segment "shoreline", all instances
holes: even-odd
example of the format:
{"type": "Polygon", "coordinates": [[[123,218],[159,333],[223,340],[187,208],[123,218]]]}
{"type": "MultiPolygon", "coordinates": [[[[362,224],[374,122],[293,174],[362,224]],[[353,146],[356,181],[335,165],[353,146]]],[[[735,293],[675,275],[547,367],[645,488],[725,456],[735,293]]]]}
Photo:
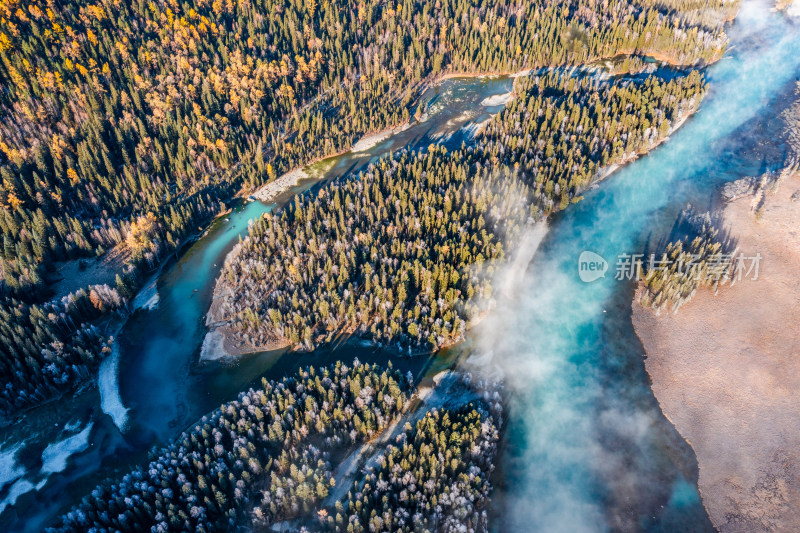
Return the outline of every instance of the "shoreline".
{"type": "Polygon", "coordinates": [[[407,130],[412,126],[412,122],[408,121],[397,126],[388,128],[377,132],[364,134],[357,142],[353,144],[349,152],[357,153],[369,150],[381,142],[396,134],[407,130]]]}
{"type": "Polygon", "coordinates": [[[310,176],[304,170],[305,166],[294,169],[284,174],[272,181],[262,186],[248,196],[265,203],[270,203],[275,197],[284,192],[297,185],[301,179],[305,179],[310,176]]]}
{"type": "MultiPolygon", "coordinates": [[[[367,150],[396,133],[400,133],[412,125],[410,121],[399,125],[391,126],[373,133],[366,133],[348,149],[313,159],[301,166],[290,170],[274,180],[261,186],[254,191],[243,188],[231,196],[231,199],[252,197],[264,203],[269,203],[295,186],[302,180],[312,178],[306,171],[311,165],[349,153],[367,150]],[[360,142],[367,142],[362,147],[356,148],[360,142]]],[[[529,75],[536,69],[527,68],[516,71],[481,72],[451,72],[439,75],[429,81],[422,81],[420,93],[449,79],[464,78],[497,77],[507,76],[513,78],[529,75]]],[[[163,267],[173,256],[179,257],[185,245],[204,237],[216,221],[230,213],[232,209],[228,208],[210,216],[201,232],[188,236],[176,246],[175,250],[160,260],[159,265],[144,274],[156,272],[156,279],[163,267]]],[[[665,56],[661,57],[657,54],[636,54],[624,52],[618,52],[612,55],[587,60],[584,64],[629,56],[650,57],[658,61],[662,61],[675,68],[686,68],[692,66],[682,64],[665,56]]],[[[590,186],[606,178],[622,166],[637,159],[638,155],[632,158],[600,170],[590,186]]],[[[650,151],[666,140],[683,123],[682,121],[671,129],[669,135],[651,148],[650,151]]],[[[138,288],[131,301],[137,298],[145,287],[138,288]]],[[[485,121],[478,124],[477,135],[485,125],[485,121]]],[[[509,100],[513,100],[514,96],[512,88],[509,100]]],[[[706,63],[706,66],[714,63],[719,59],[706,63]]],[[[694,113],[694,111],[682,120],[694,113]]]]}
{"type": "Polygon", "coordinates": [[[722,532],[788,530],[800,521],[800,475],[795,466],[800,463],[800,412],[796,407],[796,391],[800,389],[800,363],[795,356],[800,348],[800,333],[795,326],[800,317],[800,289],[796,282],[796,266],[800,260],[800,239],[795,229],[800,223],[800,205],[791,198],[800,191],[800,175],[786,178],[774,193],[768,191],[764,205],[754,210],[752,192],[728,201],[723,208],[724,223],[739,240],[739,247],[747,257],[759,252],[763,257],[758,280],[744,279],[714,292],[704,287],[676,313],[663,313],[659,316],[634,300],[632,304],[632,323],[645,351],[645,365],[654,394],[665,416],[696,453],[699,470],[698,488],[713,525],[722,532]]]}
{"type": "MultiPolygon", "coordinates": [[[[569,69],[587,66],[603,62],[637,57],[642,59],[648,58],[666,65],[671,68],[680,70],[709,67],[724,58],[724,53],[718,57],[709,61],[697,61],[693,63],[683,63],[664,53],[656,51],[642,53],[626,50],[621,50],[612,54],[588,58],[584,61],[579,63],[566,63],[559,65],[551,65],[535,67],[526,67],[519,70],[508,71],[476,72],[469,72],[457,71],[441,74],[424,84],[423,88],[431,87],[450,79],[466,78],[501,77],[517,78],[529,75],[538,70],[560,68],[569,69]]],[[[729,23],[735,19],[735,14],[733,17],[723,20],[721,24],[729,23]]],[[[620,72],[615,75],[627,74],[625,72],[620,72]]]]}
{"type": "MultiPolygon", "coordinates": [[[[259,352],[284,348],[292,348],[291,342],[286,338],[264,347],[254,347],[245,345],[235,346],[226,327],[230,320],[219,315],[222,302],[230,288],[221,286],[220,281],[222,274],[216,279],[209,310],[206,315],[205,322],[208,330],[203,340],[199,358],[200,362],[208,361],[231,360],[241,356],[259,352]]],[[[684,113],[676,119],[666,136],[655,143],[645,151],[626,154],[620,162],[600,168],[586,188],[596,185],[627,165],[648,154],[665,142],[679,129],[699,110],[700,104],[696,103],[690,111],[684,113]]],[[[486,313],[481,316],[473,318],[467,325],[467,332],[480,325],[484,320],[486,313]]],[[[223,265],[234,259],[238,255],[241,244],[237,244],[226,256],[223,265]]],[[[439,347],[436,351],[452,347],[464,342],[464,338],[452,340],[439,347]]],[[[301,168],[283,175],[280,179],[288,175],[298,171],[302,172],[301,168]]],[[[544,232],[546,233],[547,227],[545,218],[544,232]]],[[[307,173],[303,172],[304,176],[311,177],[307,173]]],[[[295,179],[297,173],[290,179],[295,179]]]]}
{"type": "MultiPolygon", "coordinates": [[[[300,167],[294,168],[272,181],[263,185],[249,194],[243,190],[237,195],[241,197],[251,197],[263,203],[271,203],[276,198],[298,184],[302,180],[314,177],[306,171],[311,165],[349,153],[355,153],[368,150],[384,140],[411,127],[413,122],[409,121],[402,124],[364,135],[348,149],[335,154],[315,159],[300,167]]],[[[291,345],[287,339],[265,347],[234,347],[229,335],[225,335],[224,324],[214,324],[223,321],[217,314],[223,298],[222,289],[217,277],[212,295],[212,299],[205,321],[208,330],[203,340],[199,361],[208,361],[232,358],[268,350],[284,348],[291,345]]],[[[635,153],[618,163],[599,169],[590,186],[602,181],[621,168],[653,150],[663,143],[697,111],[699,105],[681,117],[671,127],[668,135],[656,143],[645,152],[635,153]]],[[[529,75],[533,70],[529,68],[513,72],[481,73],[464,73],[454,72],[441,75],[423,85],[421,92],[448,79],[505,76],[516,78],[529,75]]],[[[504,101],[497,105],[504,105],[513,100],[515,95],[513,88],[510,92],[495,96],[504,97],[504,101]]],[[[239,249],[238,245],[225,256],[225,263],[235,258],[239,249]]],[[[455,346],[464,339],[448,343],[439,349],[455,346]]],[[[482,321],[482,317],[468,326],[468,330],[475,327],[482,321]]],[[[478,124],[478,134],[487,121],[485,121],[478,124]]],[[[613,58],[629,55],[617,53],[613,58]]],[[[480,103],[484,104],[490,97],[480,103]]]]}
{"type": "Polygon", "coordinates": [[[648,155],[653,151],[669,140],[673,134],[677,132],[691,117],[699,111],[701,102],[696,104],[693,109],[680,116],[671,127],[667,135],[655,143],[645,151],[632,152],[624,155],[621,161],[599,168],[591,182],[582,190],[584,191],[595,186],[615,173],[623,168],[639,159],[648,155]]]}
{"type": "MultiPolygon", "coordinates": [[[[318,157],[290,170],[273,180],[260,186],[256,190],[242,189],[234,196],[246,198],[251,197],[265,203],[270,203],[278,196],[286,192],[292,187],[296,186],[301,180],[314,177],[306,172],[310,166],[320,162],[342,156],[349,153],[358,153],[366,151],[394,135],[403,132],[413,126],[413,119],[379,130],[365,133],[348,148],[330,155],[318,157]]],[[[420,88],[420,94],[429,88],[436,86],[449,79],[466,78],[495,77],[507,76],[511,78],[517,78],[530,74],[533,69],[524,69],[516,72],[484,73],[449,73],[438,76],[427,82],[423,81],[420,88]]],[[[494,105],[504,105],[507,101],[502,104],[491,104],[494,105]]]]}
{"type": "MultiPolygon", "coordinates": [[[[235,360],[239,357],[256,353],[287,348],[295,350],[289,339],[279,339],[267,345],[254,347],[246,344],[236,346],[231,338],[228,326],[232,320],[221,315],[222,302],[231,289],[219,283],[222,273],[215,283],[211,304],[205,318],[205,324],[208,329],[203,341],[199,357],[200,362],[235,360]]],[[[514,259],[504,266],[509,275],[504,286],[499,288],[501,297],[506,298],[513,297],[513,283],[521,281],[529,264],[533,259],[541,243],[550,229],[546,217],[526,230],[521,237],[514,255],[514,259]]],[[[452,338],[431,352],[414,352],[414,356],[422,354],[434,354],[447,349],[455,347],[467,341],[467,334],[477,328],[500,307],[496,304],[467,323],[465,334],[458,338],[452,338]]],[[[352,324],[345,324],[337,334],[345,334],[352,336],[357,327],[352,324]]],[[[225,258],[226,263],[237,256],[241,246],[238,242],[225,258]]],[[[373,342],[370,338],[363,339],[373,342]]]]}
{"type": "Polygon", "coordinates": [[[239,357],[249,354],[280,349],[290,346],[288,339],[278,340],[268,345],[255,347],[246,344],[234,345],[229,329],[232,319],[222,315],[221,306],[226,296],[230,293],[231,289],[221,282],[224,270],[227,264],[238,256],[242,243],[238,242],[225,257],[220,274],[214,281],[214,288],[209,308],[205,315],[204,322],[207,330],[200,348],[199,362],[234,360],[239,357]]]}

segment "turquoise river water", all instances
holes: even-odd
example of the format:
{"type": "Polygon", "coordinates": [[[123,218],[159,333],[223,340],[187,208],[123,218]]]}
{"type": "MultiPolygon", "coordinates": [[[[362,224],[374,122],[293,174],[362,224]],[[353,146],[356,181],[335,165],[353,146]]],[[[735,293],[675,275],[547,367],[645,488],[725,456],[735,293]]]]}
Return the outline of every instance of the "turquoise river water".
{"type": "Polygon", "coordinates": [[[618,255],[642,252],[648,239],[660,239],[668,233],[678,213],[688,202],[704,210],[714,206],[714,192],[721,183],[782,166],[785,156],[781,121],[776,117],[793,94],[800,69],[800,36],[797,25],[759,3],[746,3],[729,33],[733,43],[724,59],[706,71],[712,87],[700,110],[666,144],[615,174],[553,220],[514,302],[506,306],[479,337],[508,378],[510,411],[504,446],[502,492],[495,522],[499,531],[595,532],[612,531],[714,531],[698,497],[696,461],[691,450],[661,414],[644,369],[642,348],[632,328],[630,317],[633,283],[614,280],[618,255]],[[609,262],[607,277],[585,284],[578,276],[578,257],[584,251],[596,252],[609,262]]]}
{"type": "MultiPolygon", "coordinates": [[[[716,184],[782,164],[784,153],[773,141],[781,128],[775,117],[787,100],[800,69],[800,40],[796,26],[759,4],[747,4],[731,30],[733,45],[724,60],[707,70],[713,88],[698,113],[661,148],[621,170],[550,222],[550,229],[512,301],[506,303],[471,336],[471,349],[492,354],[492,364],[506,373],[509,389],[509,417],[498,478],[493,522],[497,531],[540,531],[557,532],[711,530],[696,488],[697,466],[690,449],[661,414],[644,371],[641,347],[630,326],[631,284],[612,280],[616,255],[639,251],[649,236],[662,236],[686,202],[708,206],[716,184]],[[606,278],[586,285],[577,278],[577,259],[583,249],[605,256],[612,268],[606,278]]],[[[352,153],[311,166],[319,174],[270,204],[246,202],[218,221],[178,259],[164,266],[117,338],[117,350],[100,371],[99,388],[29,413],[25,426],[0,429],[0,530],[38,532],[105,477],[118,475],[146,458],[148,447],[173,437],[195,420],[264,377],[280,377],[301,365],[344,359],[384,361],[390,354],[354,341],[306,355],[269,352],[244,357],[235,364],[198,361],[213,284],[225,256],[253,219],[284,204],[291,196],[358,169],[391,150],[422,148],[435,141],[453,147],[469,141],[475,126],[502,108],[483,104],[485,98],[512,90],[510,78],[450,79],[426,92],[427,119],[361,153],[352,153]]],[[[418,373],[431,364],[442,364],[434,358],[393,358],[394,365],[418,373]]]]}

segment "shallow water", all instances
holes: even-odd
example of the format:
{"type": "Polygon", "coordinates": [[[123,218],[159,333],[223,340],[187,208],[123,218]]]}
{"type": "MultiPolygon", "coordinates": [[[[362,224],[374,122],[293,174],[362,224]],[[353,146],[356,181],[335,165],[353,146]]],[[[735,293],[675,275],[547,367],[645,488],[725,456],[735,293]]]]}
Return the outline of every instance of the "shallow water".
{"type": "MultiPolygon", "coordinates": [[[[269,205],[250,201],[213,223],[209,230],[176,261],[165,266],[153,284],[148,283],[136,299],[135,312],[123,328],[112,356],[103,364],[99,377],[99,389],[87,392],[71,402],[34,410],[26,415],[26,428],[8,428],[0,432],[0,481],[8,487],[0,486],[0,530],[37,532],[106,477],[113,476],[144,460],[150,446],[168,440],[206,413],[260,381],[261,377],[280,377],[305,364],[323,365],[338,359],[386,362],[387,353],[357,342],[302,355],[280,351],[243,356],[236,364],[212,363],[196,364],[205,332],[204,317],[209,307],[215,279],[226,255],[241,236],[246,235],[249,223],[300,193],[311,190],[326,182],[362,168],[385,154],[401,148],[417,149],[438,141],[448,147],[456,147],[469,138],[469,125],[499,111],[503,106],[481,106],[479,102],[493,95],[506,93],[513,87],[511,78],[453,78],[427,90],[422,99],[428,107],[425,120],[361,153],[350,153],[311,165],[309,174],[316,177],[304,181],[269,205]],[[76,446],[61,446],[59,456],[43,455],[43,450],[64,438],[58,425],[73,409],[83,416],[80,437],[67,442],[76,446]]],[[[395,367],[416,372],[428,362],[425,358],[395,360],[395,367]]]]}
{"type": "Polygon", "coordinates": [[[746,4],[731,33],[733,45],[725,59],[708,70],[712,88],[698,113],[661,148],[618,172],[556,218],[531,267],[515,303],[499,313],[490,329],[477,333],[478,340],[506,372],[511,400],[502,467],[504,477],[496,525],[498,531],[598,532],[607,531],[713,531],[697,492],[697,467],[692,451],[664,418],[651,392],[642,357],[642,349],[629,321],[633,282],[614,280],[618,255],[643,252],[646,240],[664,237],[680,209],[690,202],[705,210],[711,205],[715,188],[721,183],[781,166],[785,156],[780,148],[781,122],[775,118],[800,71],[800,41],[798,28],[760,4],[746,4]],[[608,260],[607,276],[586,284],[578,276],[578,257],[584,251],[593,251],[608,260]]]}
{"type": "MultiPolygon", "coordinates": [[[[763,110],[797,70],[797,37],[782,49],[757,32],[789,32],[776,16],[767,16],[765,26],[752,19],[736,30],[736,49],[710,73],[715,86],[699,114],[655,154],[626,168],[555,220],[521,291],[521,303],[500,315],[502,337],[484,338],[495,343],[495,357],[513,370],[505,488],[516,493],[503,499],[501,530],[600,531],[611,529],[675,530],[674,524],[695,523],[699,530],[710,527],[698,499],[692,453],[660,414],[641,363],[641,349],[629,324],[630,288],[607,279],[585,286],[576,279],[577,252],[587,247],[607,257],[638,247],[648,228],[655,232],[670,226],[673,216],[686,200],[706,202],[712,183],[758,172],[765,164],[757,148],[747,153],[729,142],[737,127],[763,110]]],[[[175,263],[166,266],[119,337],[119,359],[104,367],[101,393],[93,390],[71,401],[30,413],[28,428],[0,432],[0,462],[13,477],[0,488],[0,500],[14,495],[16,501],[0,517],[0,530],[36,532],[102,480],[144,460],[149,446],[169,439],[204,414],[264,377],[280,377],[300,366],[356,357],[364,361],[385,361],[388,354],[355,341],[311,354],[260,353],[240,358],[235,365],[196,362],[205,331],[203,320],[224,256],[247,229],[249,221],[277,207],[294,194],[315,189],[319,184],[359,169],[389,151],[407,147],[415,149],[437,141],[452,149],[469,140],[476,125],[502,108],[480,104],[489,97],[510,91],[510,78],[448,80],[425,94],[425,120],[361,153],[345,155],[314,165],[323,175],[305,181],[271,205],[249,202],[221,219],[175,263]],[[89,444],[63,448],[71,454],[58,454],[58,470],[42,478],[45,452],[50,445],[87,431],[89,444]],[[74,427],[53,426],[71,418],[78,420],[74,427]]],[[[395,359],[402,371],[445,367],[441,359],[395,359]]]]}

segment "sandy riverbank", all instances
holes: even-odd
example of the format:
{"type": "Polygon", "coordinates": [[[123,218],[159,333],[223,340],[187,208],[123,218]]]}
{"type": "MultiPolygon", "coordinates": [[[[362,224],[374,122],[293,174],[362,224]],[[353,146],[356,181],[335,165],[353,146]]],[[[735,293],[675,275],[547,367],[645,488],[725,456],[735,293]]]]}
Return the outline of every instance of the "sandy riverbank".
{"type": "Polygon", "coordinates": [[[350,151],[354,153],[366,151],[372,148],[381,142],[396,134],[404,131],[410,128],[412,123],[407,122],[399,126],[381,131],[371,134],[365,135],[353,145],[350,151]]]}
{"type": "Polygon", "coordinates": [[[272,181],[264,185],[254,192],[251,196],[256,199],[265,203],[271,203],[275,197],[287,191],[293,187],[297,186],[300,180],[311,177],[305,172],[304,168],[298,168],[286,173],[272,181]]]}
{"type": "MultiPolygon", "coordinates": [[[[235,335],[230,330],[230,324],[233,317],[226,316],[223,310],[223,304],[231,289],[221,280],[225,269],[224,265],[220,277],[216,280],[209,310],[206,315],[205,322],[208,329],[200,351],[200,361],[212,361],[230,359],[247,354],[280,349],[290,345],[289,339],[281,339],[264,346],[255,346],[242,342],[234,342],[235,335]]],[[[225,258],[225,265],[237,257],[242,245],[238,242],[225,258]]]]}
{"type": "Polygon", "coordinates": [[[800,203],[792,198],[800,188],[800,177],[787,178],[774,195],[769,195],[759,217],[752,211],[753,198],[750,194],[731,201],[723,210],[724,222],[738,240],[739,250],[747,255],[762,254],[758,280],[743,280],[730,287],[723,287],[715,297],[710,290],[700,290],[677,314],[663,313],[659,317],[633,303],[633,324],[647,354],[646,368],[652,380],[652,388],[666,416],[694,448],[699,464],[699,489],[712,522],[721,532],[792,531],[800,524],[800,408],[797,395],[800,388],[800,287],[797,267],[800,263],[800,203]]]}

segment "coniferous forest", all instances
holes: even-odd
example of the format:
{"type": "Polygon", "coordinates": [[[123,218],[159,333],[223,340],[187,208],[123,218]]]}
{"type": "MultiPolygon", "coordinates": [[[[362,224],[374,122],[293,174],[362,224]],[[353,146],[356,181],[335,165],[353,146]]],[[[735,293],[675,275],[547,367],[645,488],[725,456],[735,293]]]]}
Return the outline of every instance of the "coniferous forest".
{"type": "MultiPolygon", "coordinates": [[[[256,220],[220,270],[214,304],[228,340],[249,351],[281,345],[308,352],[350,334],[407,353],[429,353],[454,344],[493,308],[497,277],[533,226],[581,199],[584,192],[617,168],[654,149],[699,107],[707,88],[701,68],[722,58],[727,45],[724,23],[737,13],[739,0],[433,0],[183,0],[6,0],[0,3],[0,374],[0,411],[3,421],[92,382],[103,359],[120,347],[114,338],[132,311],[138,290],[216,218],[260,187],[308,164],[347,151],[362,137],[421,120],[424,92],[452,75],[517,74],[509,102],[457,149],[434,143],[420,150],[404,149],[294,199],[256,220]],[[80,278],[81,288],[59,286],[61,271],[82,271],[86,261],[113,258],[109,281],[80,278]],[[601,74],[570,67],[614,63],[601,74]]],[[[412,376],[394,370],[387,354],[385,367],[359,363],[302,368],[293,375],[262,382],[151,450],[145,464],[113,468],[115,472],[51,525],[50,532],[270,531],[280,528],[309,532],[426,531],[489,531],[490,481],[504,417],[500,386],[452,372],[466,401],[429,401],[412,376]],[[352,456],[359,470],[344,471],[352,456]]],[[[672,275],[648,274],[649,303],[661,308],[690,292],[672,275]]],[[[668,245],[665,255],[712,254],[719,250],[714,230],[702,225],[701,237],[668,245]]],[[[124,416],[138,406],[118,405],[124,416]]]]}
{"type": "Polygon", "coordinates": [[[369,471],[362,481],[350,490],[345,502],[337,502],[332,510],[323,509],[317,514],[322,524],[321,531],[350,531],[350,523],[354,532],[379,531],[411,532],[416,531],[488,531],[487,507],[491,489],[490,474],[494,468],[492,461],[495,456],[499,435],[498,419],[488,412],[485,405],[470,403],[455,410],[437,409],[426,412],[413,428],[409,423],[395,445],[389,445],[380,458],[377,466],[369,471]]]}
{"type": "Polygon", "coordinates": [[[697,71],[664,82],[652,76],[643,81],[611,83],[556,74],[520,79],[517,98],[491,120],[474,144],[451,153],[433,144],[425,153],[407,153],[379,162],[357,178],[325,188],[313,199],[298,198],[291,207],[257,222],[221,275],[220,283],[235,290],[225,291],[219,314],[231,321],[230,334],[246,346],[259,347],[283,340],[306,350],[345,331],[358,333],[382,343],[399,343],[402,347],[434,349],[461,339],[469,323],[486,312],[491,301],[493,276],[516,243],[523,226],[579,200],[581,191],[601,177],[603,170],[626,161],[656,145],[668,135],[674,125],[697,107],[706,87],[701,75],[697,71]]]}
{"type": "MultiPolygon", "coordinates": [[[[256,185],[309,160],[344,150],[360,135],[403,122],[423,80],[446,71],[489,72],[582,62],[621,53],[662,54],[679,64],[693,64],[718,58],[726,45],[722,29],[691,20],[692,1],[665,7],[658,3],[612,2],[606,9],[593,2],[546,3],[448,1],[383,3],[297,2],[108,2],[5,2],[0,20],[0,74],[7,89],[2,96],[2,177],[4,278],[7,290],[28,295],[43,291],[44,270],[55,260],[102,253],[126,240],[133,261],[150,262],[192,232],[242,185],[256,185]]],[[[721,9],[734,9],[735,4],[716,1],[721,9]]]]}
{"type": "Polygon", "coordinates": [[[152,450],[150,464],[97,487],[75,508],[64,515],[52,532],[113,531],[233,531],[237,528],[267,530],[275,523],[312,523],[311,531],[448,531],[460,524],[469,524],[472,530],[485,530],[491,467],[497,444],[501,411],[493,388],[471,383],[467,376],[459,379],[485,397],[455,409],[431,409],[412,426],[409,422],[362,481],[357,481],[342,501],[325,501],[336,482],[336,459],[385,430],[402,414],[413,391],[413,384],[396,371],[354,361],[352,368],[340,363],[328,368],[308,368],[277,382],[264,380],[258,389],[252,389],[218,409],[164,447],[152,450]]]}
{"type": "Polygon", "coordinates": [[[88,291],[81,290],[73,294],[40,305],[27,303],[11,298],[0,304],[0,342],[14,357],[0,357],[0,377],[4,385],[0,395],[0,411],[9,412],[39,403],[72,388],[78,383],[89,379],[101,361],[110,351],[110,340],[92,321],[121,307],[122,299],[115,289],[103,285],[93,287],[88,291]]]}
{"type": "Polygon", "coordinates": [[[699,287],[706,286],[715,291],[730,280],[733,272],[734,263],[732,255],[734,251],[730,239],[723,236],[719,228],[719,221],[709,213],[697,213],[693,208],[688,208],[680,214],[675,227],[684,230],[683,234],[666,244],[663,249],[642,260],[640,270],[643,276],[643,290],[639,299],[643,306],[651,307],[658,311],[668,307],[675,313],[682,305],[692,298],[699,287]]]}
{"type": "MultiPolygon", "coordinates": [[[[0,78],[5,89],[0,96],[0,231],[2,235],[0,306],[16,318],[18,305],[56,305],[50,280],[59,266],[84,258],[114,254],[124,262],[114,287],[126,303],[143,281],[143,275],[192,237],[238,193],[249,190],[307,162],[346,150],[361,136],[409,121],[423,88],[445,73],[511,72],[524,69],[584,63],[625,54],[650,55],[677,65],[702,65],[720,58],[727,42],[721,22],[735,15],[739,3],[725,0],[667,1],[478,2],[466,0],[340,3],[327,1],[119,1],[11,2],[0,5],[0,78]]],[[[434,279],[431,295],[405,288],[408,309],[380,312],[377,307],[398,300],[398,291],[363,302],[367,310],[356,309],[363,287],[326,296],[313,320],[293,318],[310,292],[306,287],[285,287],[272,306],[281,316],[266,318],[267,309],[253,309],[238,321],[251,320],[248,336],[254,344],[279,335],[308,349],[334,329],[356,326],[376,339],[433,347],[455,340],[483,305],[467,293],[489,296],[485,276],[506,238],[489,218],[511,208],[505,205],[493,215],[468,208],[475,198],[455,198],[450,199],[467,208],[460,221],[487,233],[473,237],[463,259],[443,259],[438,269],[418,258],[434,279]],[[489,262],[469,273],[458,272],[458,263],[489,262]],[[287,303],[296,291],[299,308],[287,303]],[[352,313],[371,314],[354,321],[352,313]]],[[[526,117],[519,125],[494,121],[476,151],[504,160],[509,149],[526,165],[541,166],[544,172],[527,174],[529,201],[536,213],[548,213],[567,201],[597,166],[619,158],[621,151],[636,147],[644,138],[612,137],[628,123],[586,139],[585,153],[570,161],[546,162],[570,150],[571,140],[565,134],[560,143],[532,147],[526,137],[541,132],[530,127],[559,129],[552,115],[535,125],[520,106],[524,96],[508,112],[526,117]],[[525,149],[503,145],[506,135],[516,136],[525,149]],[[568,162],[582,175],[576,178],[564,175],[568,162]]],[[[5,372],[34,376],[33,382],[45,382],[40,358],[27,352],[49,350],[43,333],[25,353],[16,349],[15,341],[4,335],[2,350],[5,372]]],[[[640,96],[657,100],[625,102],[648,110],[648,119],[662,128],[669,104],[647,90],[640,96]]],[[[40,323],[39,329],[59,329],[67,345],[101,345],[76,338],[78,329],[40,323]]],[[[569,110],[582,109],[582,139],[593,115],[588,102],[571,102],[569,110]]],[[[440,163],[445,168],[477,163],[476,155],[464,153],[440,163]]],[[[654,139],[664,131],[639,122],[631,129],[654,139]]],[[[7,328],[27,329],[26,319],[12,318],[7,328]]],[[[383,264],[387,276],[399,275],[400,266],[383,264]]],[[[502,178],[485,176],[478,179],[484,188],[502,178]]],[[[443,231],[442,244],[451,256],[447,234],[454,226],[443,231]]],[[[502,233],[510,233],[519,222],[510,219],[502,233]]],[[[520,187],[513,179],[501,186],[511,191],[520,187]]],[[[42,390],[28,393],[37,399],[51,396],[42,390]]],[[[621,110],[613,106],[602,110],[611,115],[621,110]]],[[[31,404],[21,397],[11,404],[31,404]]],[[[337,279],[356,275],[345,271],[337,279]]]]}

